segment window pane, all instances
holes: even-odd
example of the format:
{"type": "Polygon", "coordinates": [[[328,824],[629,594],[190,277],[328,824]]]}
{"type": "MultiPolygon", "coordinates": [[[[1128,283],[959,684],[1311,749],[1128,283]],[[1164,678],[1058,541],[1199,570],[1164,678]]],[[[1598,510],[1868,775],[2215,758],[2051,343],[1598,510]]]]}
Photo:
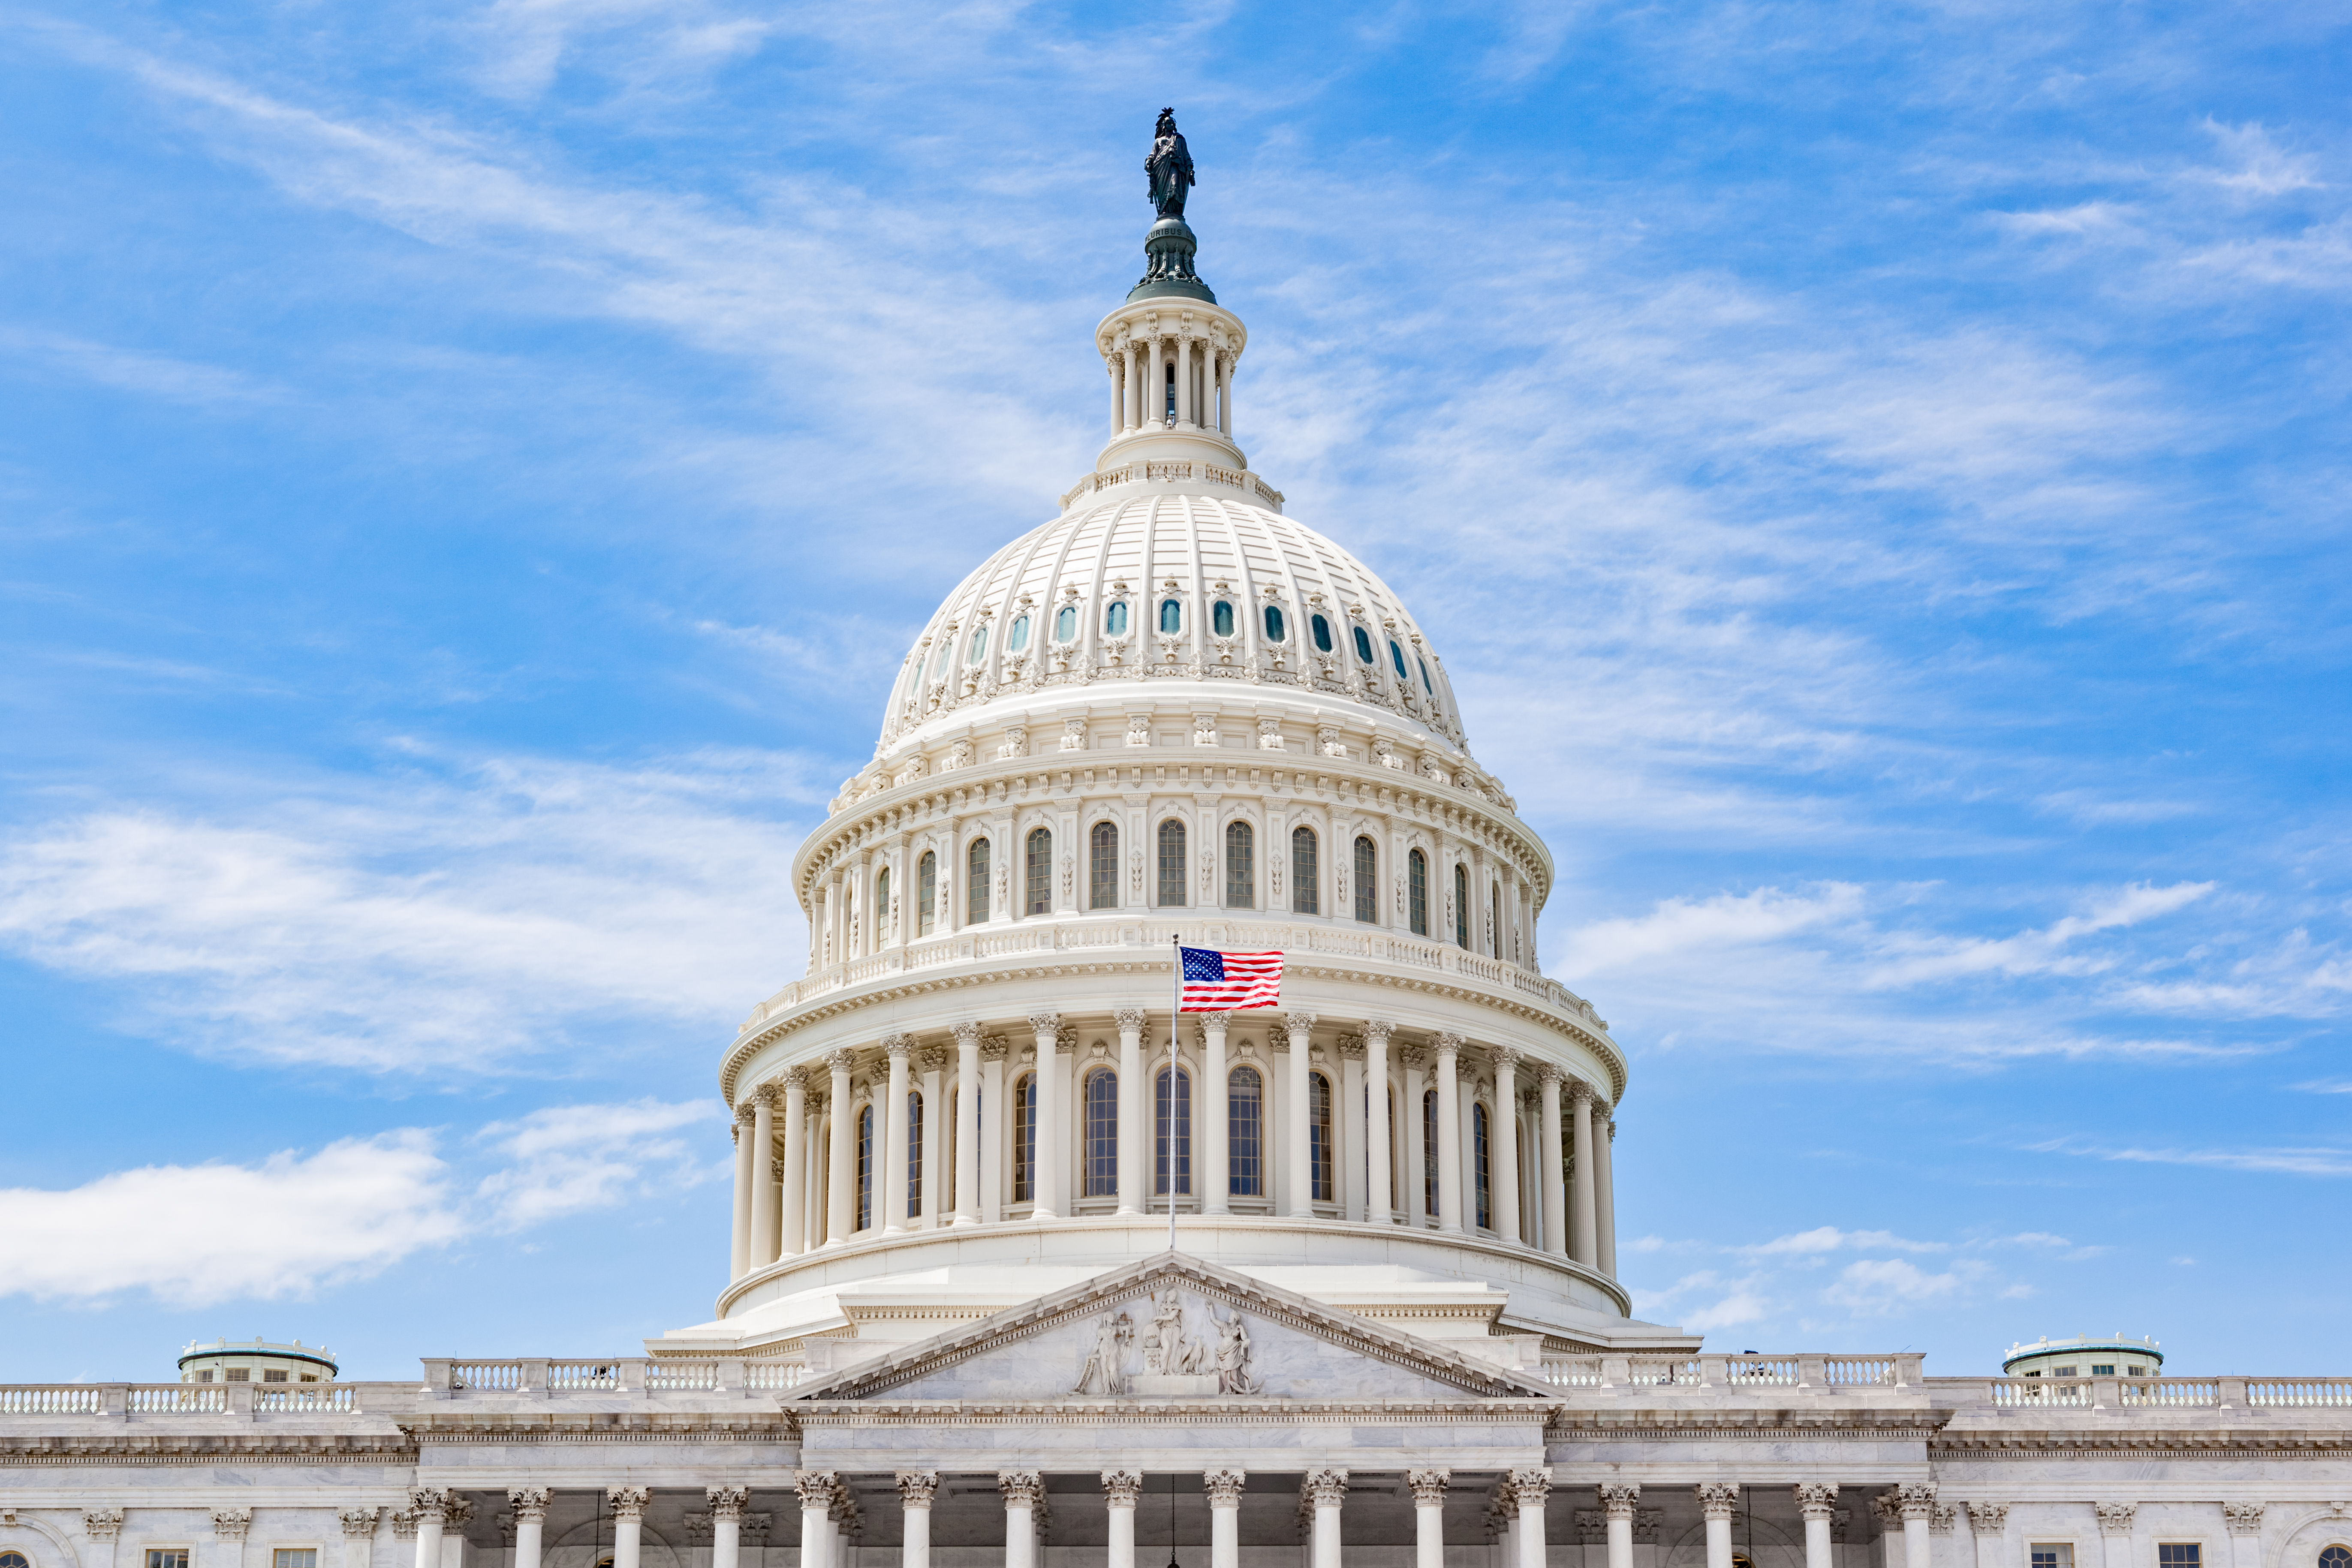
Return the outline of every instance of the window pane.
{"type": "Polygon", "coordinates": [[[1232,1069],[1228,1080],[1229,1123],[1228,1127],[1229,1191],[1234,1196],[1263,1196],[1262,1091],[1259,1075],[1247,1067],[1232,1069]]]}
{"type": "Polygon", "coordinates": [[[1295,913],[1316,914],[1319,912],[1318,847],[1317,835],[1310,827],[1298,826],[1292,833],[1292,909],[1295,913]]]}
{"type": "Polygon", "coordinates": [[[1228,824],[1225,833],[1226,864],[1226,907],[1243,909],[1255,908],[1254,830],[1249,823],[1236,821],[1228,824]]]}
{"type": "Polygon", "coordinates": [[[1392,637],[1388,643],[1395,673],[1400,682],[1409,686],[1410,679],[1404,664],[1403,658],[1400,645],[1392,637]]]}
{"type": "Polygon", "coordinates": [[[1369,635],[1363,627],[1353,627],[1353,640],[1360,661],[1367,665],[1376,664],[1376,658],[1369,635]]]}
{"type": "MultiPolygon", "coordinates": [[[[1333,1201],[1333,1149],[1330,1082],[1324,1074],[1309,1074],[1309,1131],[1312,1202],[1329,1202],[1333,1201]]],[[[1301,1044],[1295,1040],[1293,1048],[1301,1048],[1301,1044]]]]}
{"type": "Polygon", "coordinates": [[[1077,609],[1074,606],[1065,605],[1055,613],[1055,639],[1066,644],[1075,639],[1077,629],[1077,609]]]}
{"type": "Polygon", "coordinates": [[[1126,601],[1116,601],[1107,607],[1105,618],[1105,630],[1107,635],[1113,637],[1124,636],[1127,632],[1129,624],[1129,610],[1126,601]]]}
{"type": "Polygon", "coordinates": [[[1277,643],[1286,640],[1286,631],[1285,614],[1278,606],[1268,605],[1264,613],[1265,634],[1268,641],[1277,643]]]}
{"type": "Polygon", "coordinates": [[[1118,830],[1113,823],[1098,822],[1091,830],[1089,854],[1089,907],[1096,910],[1115,908],[1118,902],[1118,830]]]}
{"type": "Polygon", "coordinates": [[[1186,828],[1182,821],[1169,819],[1160,823],[1158,834],[1158,884],[1156,903],[1160,907],[1182,907],[1185,902],[1185,876],[1186,828]]]}
{"type": "Polygon", "coordinates": [[[1319,651],[1328,653],[1333,651],[1333,642],[1328,620],[1323,616],[1318,613],[1311,617],[1310,627],[1315,644],[1319,651]]]}
{"type": "Polygon", "coordinates": [[[1026,614],[1015,618],[1009,630],[1005,649],[1010,653],[1018,653],[1025,649],[1029,637],[1030,618],[1026,614]]]}
{"type": "Polygon", "coordinates": [[[1482,1228],[1491,1228],[1493,1224],[1491,1203],[1490,1121],[1487,1110],[1484,1105],[1473,1104],[1474,1168],[1475,1182],[1475,1225],[1482,1228]]]}
{"type": "Polygon", "coordinates": [[[1416,660],[1425,691],[1433,697],[1433,685],[1431,680],[1425,660],[1416,656],[1416,660]]]}
{"type": "Polygon", "coordinates": [[[973,631],[970,643],[968,662],[976,664],[982,661],[985,654],[988,637],[988,627],[984,625],[973,631]]]}
{"type": "Polygon", "coordinates": [[[1213,605],[1212,613],[1213,633],[1218,637],[1232,637],[1234,632],[1234,618],[1233,605],[1228,602],[1220,600],[1213,605]]]}
{"type": "Polygon", "coordinates": [[[2200,1544],[2194,1542],[2158,1542],[2158,1568],[2200,1568],[2200,1544]]]}
{"type": "Polygon", "coordinates": [[[872,1110],[870,1106],[859,1110],[856,1120],[856,1214],[855,1229],[861,1230],[869,1228],[872,1221],[872,1182],[874,1157],[872,1110]]]}
{"type": "Polygon", "coordinates": [[[1181,631],[1181,604],[1174,599],[1162,600],[1159,613],[1159,629],[1163,636],[1176,634],[1181,631]]]}
{"type": "Polygon", "coordinates": [[[1050,912],[1052,843],[1050,831],[1041,827],[1032,830],[1026,840],[1025,912],[1034,915],[1050,912]]]}
{"type": "Polygon", "coordinates": [[[930,935],[936,928],[937,895],[937,856],[927,851],[919,858],[918,866],[918,935],[930,935]]]}
{"type": "Polygon", "coordinates": [[[1024,1075],[1018,1080],[1014,1091],[1013,1188],[1013,1202],[1034,1202],[1034,1165],[1036,1124],[1035,1078],[1034,1073],[1024,1075]]]}
{"type": "Polygon", "coordinates": [[[1467,914],[1468,888],[1466,868],[1457,864],[1454,869],[1454,917],[1455,928],[1454,938],[1457,945],[1466,951],[1470,946],[1467,914]]]}
{"type": "Polygon", "coordinates": [[[1085,1152],[1083,1195],[1116,1195],[1118,1176],[1118,1074],[1107,1068],[1089,1075],[1085,1085],[1085,1152]]]}
{"type": "Polygon", "coordinates": [[[1409,856],[1408,914],[1410,929],[1413,934],[1424,936],[1428,934],[1428,896],[1426,858],[1421,850],[1413,849],[1409,856]]]}
{"type": "Polygon", "coordinates": [[[273,1552],[273,1568],[317,1568],[317,1549],[299,1549],[278,1548],[273,1552]]]}
{"type": "Polygon", "coordinates": [[[968,855],[969,864],[967,924],[985,923],[989,917],[990,843],[981,838],[971,845],[968,855]]]}
{"type": "Polygon", "coordinates": [[[1374,923],[1377,917],[1377,851],[1372,840],[1366,837],[1359,837],[1355,841],[1352,876],[1354,917],[1359,922],[1374,923]]]}
{"type": "Polygon", "coordinates": [[[1434,1089],[1425,1090],[1423,1103],[1424,1213],[1433,1219],[1438,1215],[1438,1096],[1434,1089]]]}
{"type": "Polygon", "coordinates": [[[911,1218],[920,1216],[923,1177],[922,1155],[923,1152],[925,1108],[920,1092],[911,1090],[908,1094],[906,1110],[908,1141],[907,1151],[907,1195],[906,1216],[911,1218]]]}
{"type": "Polygon", "coordinates": [[[1162,1195],[1170,1193],[1171,1161],[1175,1193],[1188,1195],[1192,1191],[1191,1163],[1191,1080],[1189,1072],[1181,1069],[1176,1073],[1172,1126],[1169,1071],[1163,1066],[1155,1079],[1155,1191],[1162,1195]]]}

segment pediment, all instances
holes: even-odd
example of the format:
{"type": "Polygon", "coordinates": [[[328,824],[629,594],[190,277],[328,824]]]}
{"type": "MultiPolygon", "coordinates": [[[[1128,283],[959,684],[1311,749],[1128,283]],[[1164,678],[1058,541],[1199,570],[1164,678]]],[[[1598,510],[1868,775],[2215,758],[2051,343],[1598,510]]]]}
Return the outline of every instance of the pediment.
{"type": "Polygon", "coordinates": [[[1549,1386],[1520,1373],[1475,1361],[1181,1253],[1169,1251],[801,1386],[794,1403],[877,1400],[1006,1403],[1164,1400],[1361,1401],[1555,1398],[1549,1386]]]}

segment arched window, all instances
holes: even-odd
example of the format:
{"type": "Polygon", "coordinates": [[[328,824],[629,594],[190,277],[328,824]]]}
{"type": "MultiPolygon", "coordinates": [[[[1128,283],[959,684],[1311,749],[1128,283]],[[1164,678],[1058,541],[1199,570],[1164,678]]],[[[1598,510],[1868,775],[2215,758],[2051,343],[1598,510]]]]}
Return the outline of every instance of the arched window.
{"type": "Polygon", "coordinates": [[[872,1225],[874,1158],[874,1124],[873,1109],[870,1104],[858,1109],[856,1124],[856,1230],[866,1230],[872,1225]]]}
{"type": "Polygon", "coordinates": [[[1051,900],[1052,838],[1049,829],[1039,827],[1032,830],[1026,837],[1026,850],[1024,911],[1032,916],[1049,912],[1051,900]]]}
{"type": "Polygon", "coordinates": [[[1332,1202],[1334,1161],[1331,1085],[1328,1077],[1320,1073],[1309,1073],[1309,1142],[1312,1202],[1332,1202]]]}
{"type": "Polygon", "coordinates": [[[1189,1195],[1192,1190],[1192,1174],[1191,1075],[1180,1067],[1176,1071],[1172,1108],[1170,1089],[1170,1070],[1163,1065],[1155,1079],[1155,1191],[1162,1195],[1173,1193],[1189,1195]]]}
{"type": "Polygon", "coordinates": [[[1118,832],[1116,825],[1107,820],[1094,824],[1089,836],[1089,908],[1097,910],[1116,908],[1118,900],[1118,832]]]}
{"type": "Polygon", "coordinates": [[[923,1153],[925,1106],[920,1092],[910,1090],[907,1097],[907,1218],[918,1217],[922,1212],[923,1153]]]}
{"type": "Polygon", "coordinates": [[[1467,950],[1471,947],[1467,910],[1468,884],[1466,868],[1458,863],[1454,868],[1454,939],[1458,947],[1467,950]]]}
{"type": "Polygon", "coordinates": [[[1409,855],[1408,901],[1409,928],[1413,934],[1423,936],[1429,935],[1427,861],[1422,850],[1415,848],[1409,855]]]}
{"type": "Polygon", "coordinates": [[[1213,605],[1212,616],[1213,635],[1223,637],[1232,637],[1234,633],[1234,617],[1233,605],[1230,602],[1219,600],[1213,605]]]}
{"type": "Polygon", "coordinates": [[[1354,919],[1360,922],[1375,923],[1377,919],[1377,848],[1371,837],[1359,836],[1353,845],[1352,892],[1354,919]]]}
{"type": "Polygon", "coordinates": [[[1180,601],[1171,598],[1162,601],[1159,608],[1159,629],[1161,635],[1176,635],[1181,631],[1182,608],[1180,601]]]}
{"type": "Polygon", "coordinates": [[[1503,957],[1503,927],[1499,884],[1490,884],[1490,924],[1488,941],[1490,955],[1499,959],[1503,957]]]}
{"type": "Polygon", "coordinates": [[[1022,1075],[1013,1089],[1013,1202],[1035,1202],[1036,1107],[1036,1079],[1034,1072],[1022,1075]]]}
{"type": "Polygon", "coordinates": [[[1255,906],[1254,831],[1250,824],[1237,820],[1228,824],[1225,830],[1225,907],[1246,910],[1255,906]]]}
{"type": "Polygon", "coordinates": [[[1286,618],[1283,611],[1276,605],[1270,604],[1265,606],[1263,618],[1265,637],[1269,642],[1280,643],[1286,640],[1286,618]]]}
{"type": "Polygon", "coordinates": [[[918,883],[918,899],[917,920],[919,936],[928,936],[936,930],[938,883],[936,854],[927,851],[919,857],[917,868],[918,883]]]}
{"type": "Polygon", "coordinates": [[[967,659],[968,663],[978,664],[983,659],[986,651],[989,631],[988,626],[984,624],[975,629],[971,638],[967,659]]]}
{"type": "Polygon", "coordinates": [[[1316,614],[1310,617],[1310,630],[1318,650],[1327,653],[1333,651],[1333,641],[1328,621],[1323,615],[1316,614]]]}
{"type": "Polygon", "coordinates": [[[895,938],[896,933],[886,926],[890,911],[890,871],[886,866],[877,876],[874,905],[875,920],[872,936],[874,945],[877,950],[895,938]]]}
{"type": "Polygon", "coordinates": [[[1107,1068],[1090,1074],[1086,1080],[1084,1094],[1085,1147],[1083,1196],[1116,1195],[1118,1180],[1118,1073],[1107,1068]]]}
{"type": "Polygon", "coordinates": [[[1165,387],[1165,405],[1162,419],[1167,422],[1172,422],[1176,417],[1177,399],[1176,367],[1171,358],[1166,364],[1165,387]]]}
{"type": "Polygon", "coordinates": [[[1433,1220],[1439,1213],[1438,1172],[1438,1095],[1434,1088],[1424,1091],[1422,1110],[1423,1158],[1424,1213],[1433,1220]]]}
{"type": "Polygon", "coordinates": [[[1311,828],[1302,826],[1295,828],[1291,836],[1292,911],[1310,915],[1319,913],[1318,846],[1317,835],[1311,828]]]}
{"type": "Polygon", "coordinates": [[[991,852],[989,840],[981,838],[973,840],[968,850],[967,925],[984,923],[988,921],[990,907],[989,889],[991,852]]]}
{"type": "Polygon", "coordinates": [[[1156,904],[1160,907],[1181,907],[1186,903],[1185,883],[1186,827],[1181,820],[1172,818],[1164,820],[1158,828],[1157,884],[1156,904]]]}
{"type": "Polygon", "coordinates": [[[1105,614],[1105,634],[1114,637],[1126,636],[1129,626],[1129,607],[1126,600],[1113,601],[1107,608],[1105,614]]]}
{"type": "Polygon", "coordinates": [[[1475,1226],[1484,1229],[1493,1229],[1491,1162],[1490,1116],[1484,1103],[1473,1103],[1474,1168],[1475,1182],[1475,1226]]]}
{"type": "Polygon", "coordinates": [[[2352,1552],[2342,1545],[2336,1544],[2328,1547],[2320,1553],[2318,1559],[2318,1568],[2352,1568],[2352,1552]]]}
{"type": "Polygon", "coordinates": [[[1025,650],[1028,642],[1030,627],[1030,616],[1024,614],[1016,617],[1009,629],[1005,647],[1007,652],[1016,654],[1025,650]]]}
{"type": "Polygon", "coordinates": [[[1078,614],[1076,605],[1065,605],[1056,611],[1055,620],[1055,636],[1056,641],[1066,644],[1074,640],[1077,634],[1078,614]]]}
{"type": "Polygon", "coordinates": [[[1365,628],[1358,626],[1353,628],[1353,639],[1356,651],[1360,662],[1366,665],[1376,665],[1376,658],[1370,637],[1365,628]]]}
{"type": "Polygon", "coordinates": [[[1263,1092],[1259,1074],[1250,1067],[1236,1067],[1228,1075],[1228,1118],[1229,1191],[1234,1196],[1264,1196],[1263,1144],[1263,1092]]]}

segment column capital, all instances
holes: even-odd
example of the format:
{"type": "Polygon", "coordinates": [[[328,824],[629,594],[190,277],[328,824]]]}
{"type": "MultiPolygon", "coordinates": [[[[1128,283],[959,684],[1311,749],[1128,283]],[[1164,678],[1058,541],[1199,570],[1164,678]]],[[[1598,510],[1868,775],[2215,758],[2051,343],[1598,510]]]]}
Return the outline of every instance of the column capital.
{"type": "Polygon", "coordinates": [[[1309,1471],[1305,1479],[1305,1489],[1318,1508],[1341,1506],[1347,1489],[1349,1472],[1343,1468],[1331,1468],[1309,1471]]]}
{"type": "Polygon", "coordinates": [[[950,1061],[950,1054],[944,1047],[930,1047],[921,1048],[917,1062],[924,1074],[944,1072],[950,1061]]]}
{"type": "Polygon", "coordinates": [[[892,1034],[885,1037],[880,1043],[887,1057],[895,1064],[908,1059],[916,1044],[911,1037],[902,1034],[892,1034]]]}
{"type": "Polygon", "coordinates": [[[1937,1489],[1933,1483],[1905,1483],[1895,1489],[1897,1503],[1902,1518],[1907,1522],[1914,1520],[1930,1521],[1935,1504],[1937,1489]]]}
{"type": "Polygon", "coordinates": [[[1234,1015],[1228,1011],[1198,1014],[1194,1016],[1196,1026],[1203,1031],[1211,1029],[1223,1030],[1231,1028],[1234,1015]]]}
{"type": "Polygon", "coordinates": [[[1362,1060],[1366,1054],[1365,1045],[1361,1037],[1354,1034],[1343,1034],[1339,1037],[1338,1044],[1339,1055],[1342,1060],[1362,1060]]]}
{"type": "Polygon", "coordinates": [[[1709,1521],[1727,1521],[1732,1519],[1738,1509],[1740,1489],[1736,1483],[1721,1482],[1699,1483],[1696,1489],[1704,1517],[1709,1521]]]}
{"type": "MultiPolygon", "coordinates": [[[[254,1510],[249,1508],[213,1510],[210,1516],[215,1535],[217,1540],[241,1542],[246,1540],[249,1531],[254,1510]]],[[[437,1493],[443,1498],[445,1509],[446,1493],[437,1493]]]]}
{"type": "Polygon", "coordinates": [[[1632,1483],[1601,1485],[1598,1489],[1605,1515],[1610,1520],[1633,1521],[1641,1492],[1640,1485],[1632,1483]]]}
{"type": "Polygon", "coordinates": [[[760,1091],[757,1088],[747,1092],[742,1102],[735,1108],[733,1124],[736,1130],[748,1130],[753,1125],[756,1116],[755,1102],[760,1091]]]}
{"type": "MultiPolygon", "coordinates": [[[[2265,1508],[2264,1503],[2258,1501],[2225,1501],[2222,1505],[2225,1525],[2230,1533],[2237,1535],[2259,1534],[2262,1527],[2265,1508]]],[[[1970,1503],[1972,1520],[1977,1509],[1985,1505],[1970,1503]]],[[[2000,1505],[2000,1512],[2005,1518],[2006,1505],[2000,1505]]]]}
{"type": "Polygon", "coordinates": [[[909,1509],[927,1510],[930,1508],[940,1479],[937,1471],[905,1471],[895,1472],[895,1479],[904,1506],[909,1509]]]}
{"type": "Polygon", "coordinates": [[[751,1097],[754,1107],[763,1103],[772,1110],[780,1109],[783,1100],[784,1085],[776,1079],[772,1079],[763,1081],[754,1088],[751,1097]]]}
{"type": "Polygon", "coordinates": [[[1507,1478],[1507,1484],[1518,1508],[1541,1510],[1545,1506],[1552,1483],[1549,1469],[1529,1468],[1513,1470],[1507,1478]]]}
{"type": "Polygon", "coordinates": [[[410,1510],[420,1521],[426,1519],[446,1520],[449,1502],[449,1494],[446,1489],[430,1488],[413,1488],[409,1489],[410,1510]]]}
{"type": "Polygon", "coordinates": [[[509,1488],[508,1494],[510,1510],[517,1521],[544,1519],[551,1499],[551,1489],[545,1487],[509,1488]]]}
{"type": "Polygon", "coordinates": [[[1952,1533],[1956,1522],[1958,1510],[1955,1505],[1937,1503],[1932,1507],[1929,1519],[1929,1530],[1931,1534],[1948,1535],[1952,1533]]]}
{"type": "Polygon", "coordinates": [[[800,1469],[793,1472],[793,1482],[804,1512],[829,1513],[840,1486],[837,1472],[826,1470],[800,1469]]]}
{"type": "Polygon", "coordinates": [[[845,1047],[827,1054],[824,1059],[828,1068],[835,1074],[847,1074],[853,1070],[856,1060],[855,1051],[845,1047]]]}
{"type": "Polygon", "coordinates": [[[1802,1518],[1808,1521],[1829,1521],[1832,1516],[1839,1488],[1833,1483],[1807,1482],[1797,1484],[1792,1489],[1802,1518]]]}
{"type": "Polygon", "coordinates": [[[376,1508],[340,1510],[338,1516],[342,1533],[349,1538],[372,1538],[378,1527],[381,1510],[376,1508]]]}
{"type": "Polygon", "coordinates": [[[1041,1037],[1058,1034],[1061,1020],[1057,1012],[1042,1012],[1028,1016],[1028,1022],[1034,1033],[1041,1037]]]}
{"type": "MultiPolygon", "coordinates": [[[[2101,1534],[2128,1534],[2135,1529],[2137,1502],[2100,1501],[2094,1504],[2101,1534]]],[[[1910,1517],[1906,1507],[1906,1519],[1910,1517]]]]}
{"type": "MultiPolygon", "coordinates": [[[[93,1542],[116,1540],[119,1535],[124,1516],[123,1508],[86,1510],[82,1513],[83,1532],[86,1538],[93,1542]]],[[[369,1532],[373,1531],[374,1524],[374,1511],[370,1510],[367,1515],[369,1532]]],[[[346,1534],[354,1533],[346,1526],[346,1534]]]]}
{"type": "Polygon", "coordinates": [[[978,1022],[967,1021],[952,1025],[951,1032],[959,1048],[977,1048],[982,1044],[982,1026],[978,1022]]]}
{"type": "Polygon", "coordinates": [[[1441,1059],[1449,1057],[1458,1057],[1467,1042],[1462,1035],[1451,1032],[1445,1032],[1432,1036],[1432,1044],[1441,1059]]]}
{"type": "Polygon", "coordinates": [[[1407,1471],[1406,1479],[1417,1507],[1443,1506],[1450,1479],[1450,1469],[1441,1468],[1407,1471]]]}
{"type": "Polygon", "coordinates": [[[1407,1046],[1399,1050],[1397,1058],[1401,1066],[1410,1071],[1418,1072],[1425,1071],[1430,1063],[1431,1054],[1427,1048],[1420,1046],[1407,1046]]]}
{"type": "Polygon", "coordinates": [[[1384,1048],[1394,1028],[1393,1023],[1384,1020],[1365,1020],[1361,1026],[1363,1037],[1368,1045],[1377,1045],[1384,1048]]]}
{"type": "Polygon", "coordinates": [[[997,1480],[1007,1508],[1024,1508],[1034,1510],[1043,1498],[1044,1489],[1040,1471],[999,1471],[997,1480]]]}
{"type": "Polygon", "coordinates": [[[1138,1007],[1128,1007],[1115,1010],[1114,1019],[1117,1028],[1122,1032],[1139,1032],[1144,1028],[1148,1016],[1144,1009],[1138,1007]]]}
{"type": "Polygon", "coordinates": [[[641,1519],[649,1500],[649,1489],[646,1487],[614,1486],[607,1489],[607,1496],[614,1520],[641,1519]]]}
{"type": "Polygon", "coordinates": [[[1562,1068],[1549,1062],[1539,1062],[1535,1070],[1535,1076],[1539,1085],[1556,1085],[1564,1081],[1568,1076],[1562,1068]]]}
{"type": "Polygon", "coordinates": [[[1300,1010],[1289,1010],[1283,1016],[1286,1029],[1299,1048],[1306,1048],[1317,1020],[1317,1015],[1312,1012],[1300,1010]]]}
{"type": "Polygon", "coordinates": [[[1596,1098],[1592,1086],[1586,1080],[1580,1078],[1570,1078],[1568,1092],[1572,1104],[1581,1104],[1592,1101],[1596,1098]]]}
{"type": "Polygon", "coordinates": [[[1497,1070],[1509,1070],[1515,1073],[1521,1064],[1528,1059],[1526,1052],[1517,1047],[1507,1046],[1497,1046],[1492,1049],[1493,1063],[1497,1070]]]}
{"type": "Polygon", "coordinates": [[[1203,1489],[1213,1508],[1237,1508],[1245,1485],[1246,1472],[1238,1469],[1224,1468],[1207,1472],[1203,1475],[1203,1489]]]}
{"type": "Polygon", "coordinates": [[[1137,1507],[1143,1483],[1143,1475],[1138,1471],[1124,1469],[1107,1469],[1101,1472],[1100,1479],[1108,1508],[1132,1510],[1137,1507]]]}
{"type": "Polygon", "coordinates": [[[814,1076],[805,1063],[789,1068],[780,1076],[787,1089],[797,1088],[805,1090],[814,1076]]]}
{"type": "Polygon", "coordinates": [[[706,1499],[710,1517],[714,1521],[729,1520],[740,1521],[748,1500],[748,1489],[743,1487],[709,1486],[706,1488],[706,1499]]]}

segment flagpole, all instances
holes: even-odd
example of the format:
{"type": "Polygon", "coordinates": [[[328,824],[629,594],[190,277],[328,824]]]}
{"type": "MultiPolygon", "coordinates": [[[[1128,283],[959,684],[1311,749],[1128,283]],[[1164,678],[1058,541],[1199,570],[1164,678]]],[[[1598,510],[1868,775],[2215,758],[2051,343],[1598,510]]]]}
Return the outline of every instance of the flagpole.
{"type": "Polygon", "coordinates": [[[1181,947],[1180,932],[1171,936],[1171,1016],[1169,1066],[1170,1097],[1168,1154],[1170,1186],[1168,1196],[1169,1226],[1169,1251],[1176,1250],[1176,1225],[1175,1138],[1177,1080],[1177,1038],[1181,1015],[1181,947]]]}

